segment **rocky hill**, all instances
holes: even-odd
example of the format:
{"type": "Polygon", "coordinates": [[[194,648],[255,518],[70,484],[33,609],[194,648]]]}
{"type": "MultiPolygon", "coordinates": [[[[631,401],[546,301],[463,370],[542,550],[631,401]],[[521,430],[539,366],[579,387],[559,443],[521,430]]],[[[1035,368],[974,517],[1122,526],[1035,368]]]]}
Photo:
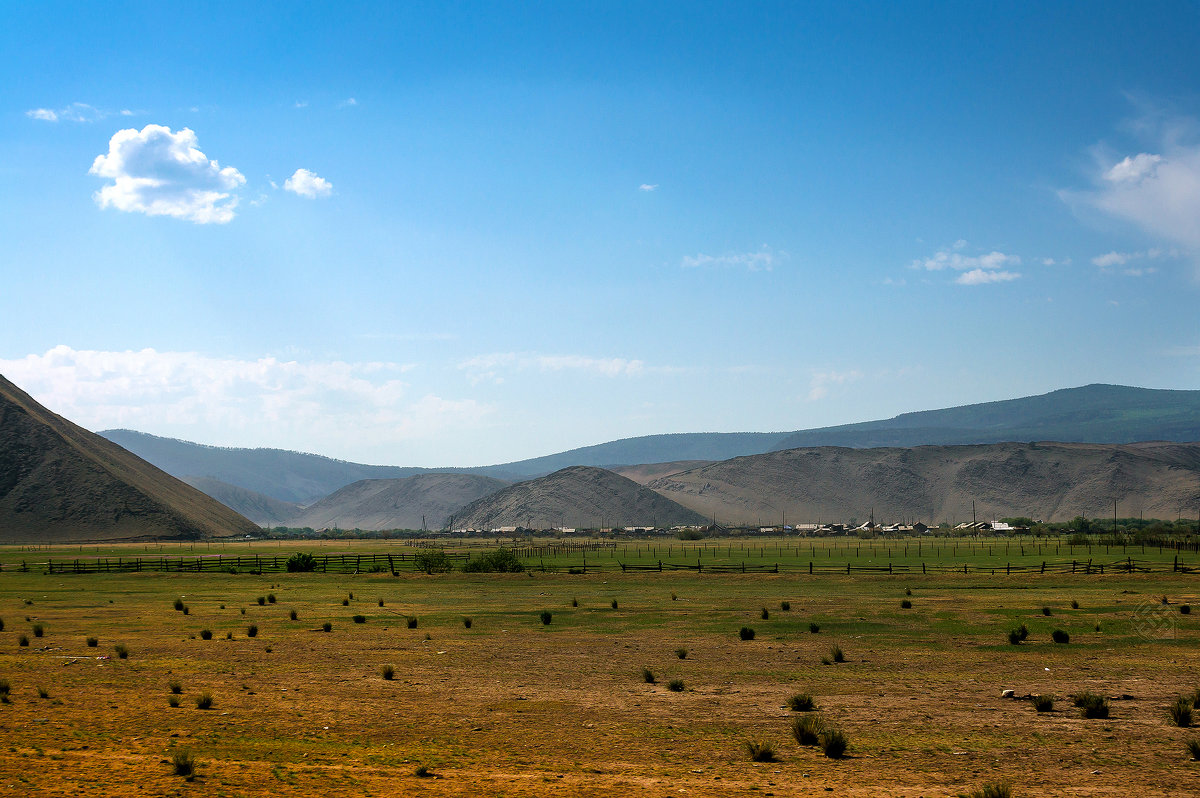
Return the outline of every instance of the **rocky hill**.
{"type": "Polygon", "coordinates": [[[830,447],[803,448],[737,458],[653,480],[648,486],[665,496],[700,513],[726,523],[768,524],[843,521],[853,516],[864,522],[873,514],[877,521],[959,522],[972,520],[972,501],[979,521],[1017,515],[1058,522],[1080,515],[1110,517],[1116,500],[1119,515],[1166,518],[1195,517],[1200,507],[1200,445],[1156,442],[1121,445],[1045,443],[858,449],[830,447]]]}
{"type": "Polygon", "coordinates": [[[193,476],[182,479],[184,481],[259,525],[266,527],[284,525],[293,517],[303,511],[302,505],[279,500],[269,496],[215,479],[193,476]]]}
{"type": "Polygon", "coordinates": [[[61,543],[85,541],[156,538],[190,539],[259,533],[258,526],[203,493],[156,468],[117,445],[47,410],[6,379],[0,376],[0,542],[61,543]]]}
{"type": "Polygon", "coordinates": [[[286,524],[293,527],[331,528],[375,530],[396,529],[421,529],[423,524],[432,529],[440,528],[451,513],[466,504],[499,491],[509,483],[483,476],[451,473],[430,473],[399,479],[383,479],[361,480],[338,490],[290,519],[286,524]]]}
{"type": "Polygon", "coordinates": [[[456,529],[490,529],[505,526],[522,526],[540,528],[560,527],[665,526],[706,523],[704,517],[620,475],[596,467],[573,466],[540,478],[516,484],[473,502],[455,513],[452,526],[456,529]]]}

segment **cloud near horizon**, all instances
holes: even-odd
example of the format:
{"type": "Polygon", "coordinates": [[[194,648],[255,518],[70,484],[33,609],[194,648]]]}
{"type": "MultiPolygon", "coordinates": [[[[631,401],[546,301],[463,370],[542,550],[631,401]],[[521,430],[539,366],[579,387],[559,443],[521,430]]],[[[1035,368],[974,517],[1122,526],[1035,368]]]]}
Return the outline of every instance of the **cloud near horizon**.
{"type": "Polygon", "coordinates": [[[111,137],[108,154],[96,157],[88,174],[114,181],[93,195],[100,208],[112,207],[124,212],[137,212],[152,216],[169,216],[201,224],[214,223],[223,224],[233,220],[239,198],[234,192],[246,182],[245,177],[234,167],[222,167],[199,150],[196,134],[187,127],[174,134],[168,127],[151,124],[140,130],[123,128],[111,137]]]}

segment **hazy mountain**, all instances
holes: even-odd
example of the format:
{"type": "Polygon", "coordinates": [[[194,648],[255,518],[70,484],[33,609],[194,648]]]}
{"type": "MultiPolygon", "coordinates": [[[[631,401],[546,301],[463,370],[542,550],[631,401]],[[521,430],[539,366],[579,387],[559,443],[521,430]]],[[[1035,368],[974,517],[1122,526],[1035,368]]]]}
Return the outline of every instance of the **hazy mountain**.
{"type": "Polygon", "coordinates": [[[302,511],[303,507],[299,504],[282,501],[266,495],[210,478],[190,476],[182,479],[189,484],[261,526],[274,526],[286,524],[288,520],[302,511]]]}
{"type": "Polygon", "coordinates": [[[196,538],[259,533],[258,526],[208,496],[110,442],[47,410],[10,382],[0,376],[0,540],[6,542],[47,543],[144,538],[196,538]]]}
{"type": "Polygon", "coordinates": [[[1111,517],[1114,499],[1122,516],[1195,517],[1200,505],[1200,444],[1159,443],[1121,445],[1052,443],[857,449],[828,447],[795,449],[733,459],[654,480],[649,487],[685,506],[726,523],[772,524],[846,520],[853,515],[865,522],[872,513],[877,521],[970,522],[973,501],[979,521],[1014,515],[1061,521],[1080,515],[1111,517]]]}
{"type": "Polygon", "coordinates": [[[449,515],[462,506],[503,489],[508,483],[490,477],[468,474],[446,473],[427,473],[401,479],[362,480],[343,487],[290,519],[288,526],[299,527],[378,530],[391,529],[421,529],[423,523],[430,529],[440,529],[449,515]]]}
{"type": "Polygon", "coordinates": [[[551,527],[599,527],[645,525],[667,526],[705,523],[704,517],[620,475],[596,467],[573,466],[536,479],[516,484],[471,503],[454,514],[453,528],[488,529],[504,526],[551,527]]]}

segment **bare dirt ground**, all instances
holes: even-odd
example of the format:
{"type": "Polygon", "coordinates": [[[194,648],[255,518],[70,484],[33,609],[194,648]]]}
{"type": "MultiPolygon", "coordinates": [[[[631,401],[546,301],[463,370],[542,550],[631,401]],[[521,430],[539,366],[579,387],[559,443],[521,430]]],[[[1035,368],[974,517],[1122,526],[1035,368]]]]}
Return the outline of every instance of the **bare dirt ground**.
{"type": "Polygon", "coordinates": [[[230,796],[375,795],[955,796],[1004,779],[1022,796],[1168,796],[1199,794],[1200,765],[1184,752],[1197,731],[1171,726],[1165,710],[1174,697],[1200,687],[1199,619],[1178,612],[1200,587],[1196,575],[1055,578],[852,578],[674,574],[645,576],[489,575],[470,576],[142,574],[69,577],[0,572],[0,676],[12,686],[9,702],[0,705],[0,794],[52,796],[132,794],[230,796]],[[811,692],[824,719],[846,731],[850,755],[837,761],[792,740],[786,698],[811,692]],[[1087,689],[1112,698],[1109,719],[1085,720],[1066,696],[1087,689]],[[1038,714],[1027,700],[1001,698],[1003,690],[1057,695],[1055,711],[1038,714]],[[197,773],[191,782],[172,774],[171,754],[182,747],[196,754],[197,773]],[[753,763],[743,745],[761,737],[774,745],[777,762],[753,763]],[[1027,643],[1011,647],[1004,633],[1024,621],[1031,631],[1027,643]],[[822,665],[834,643],[845,649],[846,663],[822,665]],[[195,698],[206,690],[214,696],[211,710],[196,709],[195,698]],[[1054,627],[1070,631],[1069,645],[1049,641],[1054,627]],[[181,684],[180,707],[168,706],[172,680],[181,684]],[[755,627],[755,640],[739,640],[739,626],[755,627]],[[393,681],[380,675],[385,664],[395,667],[393,681]],[[657,683],[644,682],[642,668],[653,670],[657,683]],[[182,596],[188,615],[171,607],[182,596]],[[900,608],[908,587],[913,608],[900,608]]]}

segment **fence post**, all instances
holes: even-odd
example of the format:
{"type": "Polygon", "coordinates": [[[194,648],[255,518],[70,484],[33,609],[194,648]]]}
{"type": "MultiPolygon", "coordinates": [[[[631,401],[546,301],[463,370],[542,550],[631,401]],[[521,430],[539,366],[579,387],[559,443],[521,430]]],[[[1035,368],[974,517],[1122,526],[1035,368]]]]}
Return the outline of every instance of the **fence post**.
{"type": "Polygon", "coordinates": [[[810,560],[808,572],[811,576],[813,573],[813,562],[810,560]]]}
{"type": "Polygon", "coordinates": [[[922,563],[922,572],[924,576],[926,573],[926,564],[923,560],[922,563]]]}

